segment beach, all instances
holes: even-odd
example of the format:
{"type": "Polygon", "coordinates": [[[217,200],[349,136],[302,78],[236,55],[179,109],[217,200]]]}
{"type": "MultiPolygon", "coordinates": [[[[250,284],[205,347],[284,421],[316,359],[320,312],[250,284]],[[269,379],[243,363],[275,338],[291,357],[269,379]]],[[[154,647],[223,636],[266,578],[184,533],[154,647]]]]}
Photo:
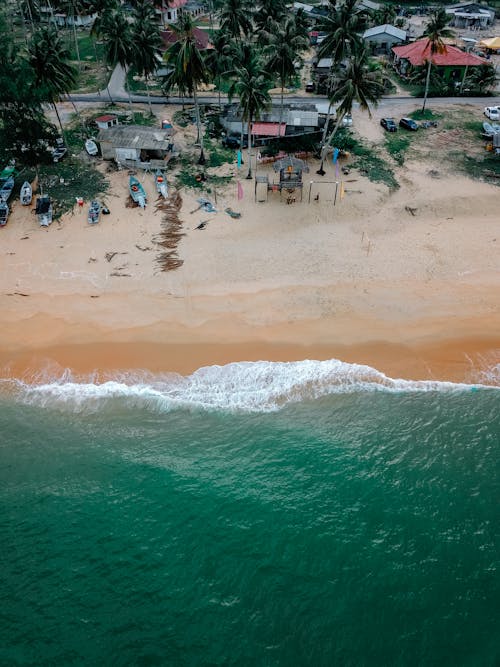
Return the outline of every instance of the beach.
{"type": "MultiPolygon", "coordinates": [[[[465,380],[499,361],[500,348],[498,188],[455,173],[430,158],[407,163],[399,173],[400,189],[392,191],[355,170],[339,177],[330,161],[324,177],[317,176],[318,160],[309,159],[309,173],[304,174],[303,199],[289,204],[275,192],[255,194],[254,180],[246,180],[246,163],[238,175],[236,165],[225,165],[221,173],[234,173],[233,182],[208,196],[218,211],[210,214],[199,208],[198,197],[207,194],[182,188],[181,222],[183,235],[176,250],[181,267],[164,272],[159,261],[162,211],[158,210],[153,175],[141,175],[149,200],[147,209],[127,208],[128,178],[126,170],[109,173],[110,190],[102,199],[112,212],[93,227],[87,224],[87,203],[42,229],[30,209],[15,203],[9,223],[2,231],[0,365],[7,375],[60,367],[83,373],[131,368],[192,373],[198,366],[264,359],[278,361],[333,358],[370,365],[392,376],[413,379],[465,380]],[[224,210],[230,207],[242,216],[233,220],[224,210]],[[342,180],[343,196],[335,192],[335,180],[342,180]],[[237,199],[237,180],[243,188],[243,199],[237,199]]],[[[381,130],[361,113],[354,121],[367,136],[381,130]]],[[[257,172],[273,178],[272,166],[257,164],[257,172]]]]}

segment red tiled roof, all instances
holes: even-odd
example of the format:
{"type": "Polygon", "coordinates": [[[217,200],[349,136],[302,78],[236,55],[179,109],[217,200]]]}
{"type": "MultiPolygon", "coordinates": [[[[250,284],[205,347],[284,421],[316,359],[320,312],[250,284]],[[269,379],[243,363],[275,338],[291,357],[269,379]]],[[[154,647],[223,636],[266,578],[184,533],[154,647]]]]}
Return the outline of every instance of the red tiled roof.
{"type": "MultiPolygon", "coordinates": [[[[487,61],[477,56],[463,51],[456,47],[447,44],[443,53],[436,53],[432,55],[432,63],[437,66],[476,66],[486,64],[487,61]]],[[[407,59],[414,66],[419,66],[423,65],[429,61],[430,53],[430,47],[428,38],[424,38],[404,46],[398,46],[391,48],[398,58],[407,59]]]]}
{"type": "Polygon", "coordinates": [[[94,120],[97,122],[109,122],[117,119],[118,118],[114,115],[111,115],[107,114],[109,115],[104,115],[99,117],[94,120]]]}
{"type": "MultiPolygon", "coordinates": [[[[193,32],[197,48],[203,50],[212,48],[212,45],[210,44],[208,31],[202,30],[196,27],[193,27],[193,32]]],[[[165,49],[168,49],[170,46],[178,41],[177,34],[172,30],[168,29],[161,32],[161,36],[164,43],[165,49]]]]}
{"type": "Polygon", "coordinates": [[[262,122],[257,122],[252,124],[252,134],[262,136],[284,136],[286,129],[286,124],[282,123],[280,128],[280,123],[262,122]]]}

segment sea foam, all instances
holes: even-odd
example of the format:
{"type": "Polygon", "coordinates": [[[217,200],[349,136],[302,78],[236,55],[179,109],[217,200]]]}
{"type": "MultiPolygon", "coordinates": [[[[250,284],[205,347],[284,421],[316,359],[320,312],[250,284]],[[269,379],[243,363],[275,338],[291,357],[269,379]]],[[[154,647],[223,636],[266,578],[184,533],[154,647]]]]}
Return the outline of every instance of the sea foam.
{"type": "Polygon", "coordinates": [[[174,373],[164,374],[153,374],[145,372],[121,372],[97,382],[94,378],[76,378],[66,371],[57,378],[38,377],[36,381],[2,380],[3,388],[18,401],[39,406],[59,407],[76,411],[99,411],[107,405],[124,404],[129,407],[142,407],[153,411],[162,412],[180,408],[255,412],[276,411],[287,404],[312,400],[333,394],[382,391],[387,392],[464,392],[482,388],[496,391],[500,388],[494,377],[482,376],[484,383],[471,384],[436,381],[414,381],[391,378],[371,367],[332,359],[327,361],[307,360],[292,362],[242,362],[204,367],[185,377],[174,373]]]}

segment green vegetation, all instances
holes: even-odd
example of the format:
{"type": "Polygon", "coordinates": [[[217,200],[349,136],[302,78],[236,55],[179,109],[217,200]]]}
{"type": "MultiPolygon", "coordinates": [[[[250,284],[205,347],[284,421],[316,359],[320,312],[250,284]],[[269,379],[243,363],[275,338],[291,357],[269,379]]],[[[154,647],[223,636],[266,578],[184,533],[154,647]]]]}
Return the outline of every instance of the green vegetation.
{"type": "Polygon", "coordinates": [[[385,143],[387,151],[399,166],[404,165],[405,154],[411,143],[411,139],[409,134],[404,134],[400,132],[396,132],[394,133],[386,133],[385,138],[385,143]]]}
{"type": "Polygon", "coordinates": [[[395,190],[400,187],[390,166],[383,158],[378,147],[367,146],[361,143],[349,130],[342,128],[337,132],[335,142],[336,147],[349,152],[355,156],[352,166],[368,177],[373,182],[378,182],[385,183],[391,190],[395,190]]]}
{"type": "Polygon", "coordinates": [[[423,112],[422,109],[418,109],[408,114],[408,117],[413,119],[417,121],[426,120],[432,120],[436,121],[442,118],[444,116],[440,113],[433,112],[431,109],[425,109],[423,112]]]}
{"type": "Polygon", "coordinates": [[[483,158],[477,156],[473,157],[466,155],[462,152],[457,152],[454,156],[458,165],[465,174],[475,179],[481,180],[495,185],[500,186],[500,156],[496,156],[488,152],[483,158]]]}
{"type": "Polygon", "coordinates": [[[216,168],[224,164],[233,163],[235,158],[235,151],[222,147],[205,135],[203,142],[207,168],[216,168]]]}

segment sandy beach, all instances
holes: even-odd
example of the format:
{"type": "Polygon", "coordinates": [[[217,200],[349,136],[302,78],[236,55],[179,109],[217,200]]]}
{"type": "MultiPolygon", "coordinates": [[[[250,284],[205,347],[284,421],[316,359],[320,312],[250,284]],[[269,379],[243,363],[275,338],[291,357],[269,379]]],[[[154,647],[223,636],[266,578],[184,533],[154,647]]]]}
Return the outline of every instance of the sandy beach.
{"type": "MultiPolygon", "coordinates": [[[[323,180],[315,173],[319,163],[311,158],[302,200],[289,204],[271,191],[266,202],[254,201],[254,183],[243,168],[239,177],[245,196],[238,201],[236,180],[211,197],[218,212],[197,211],[199,193],[183,189],[180,216],[184,235],[176,251],[183,266],[165,273],[158,262],[162,212],[156,209],[153,175],[140,175],[150,201],[145,211],[126,207],[128,180],[127,171],[109,173],[110,190],[103,199],[112,212],[96,226],[87,225],[87,206],[78,207],[48,228],[40,228],[32,211],[15,202],[8,225],[1,231],[1,321],[0,366],[5,374],[29,374],[43,368],[70,368],[79,373],[137,368],[188,373],[203,365],[262,359],[279,361],[334,358],[373,366],[393,377],[473,380],[500,361],[500,231],[498,227],[499,188],[447,171],[447,165],[430,159],[408,161],[397,174],[402,187],[393,193],[384,184],[374,184],[354,169],[344,179],[345,196],[334,204],[335,173],[330,163],[323,180]],[[228,206],[242,215],[234,220],[224,211],[228,206]]],[[[354,117],[358,128],[367,135],[379,133],[375,121],[354,117]]],[[[258,165],[258,173],[273,175],[271,167],[258,165]]],[[[225,170],[236,172],[235,164],[225,170]]]]}

